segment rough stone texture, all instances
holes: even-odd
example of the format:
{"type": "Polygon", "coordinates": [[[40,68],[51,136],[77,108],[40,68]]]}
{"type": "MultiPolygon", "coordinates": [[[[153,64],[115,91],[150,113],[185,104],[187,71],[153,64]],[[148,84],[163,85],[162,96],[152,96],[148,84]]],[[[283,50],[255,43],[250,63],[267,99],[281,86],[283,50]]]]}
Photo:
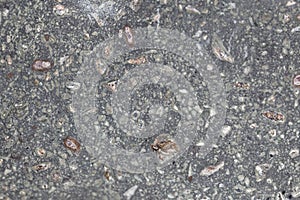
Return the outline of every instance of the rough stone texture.
{"type": "MultiPolygon", "coordinates": [[[[18,1],[0,0],[0,160],[0,199],[186,199],[300,199],[300,193],[300,137],[299,105],[300,89],[293,85],[293,80],[300,72],[299,61],[300,22],[299,1],[266,1],[170,0],[146,1],[138,0],[126,1],[86,0],[18,1]],[[112,167],[104,165],[100,158],[91,155],[86,144],[82,142],[75,128],[73,114],[77,111],[71,106],[73,93],[80,85],[73,82],[89,54],[100,42],[113,35],[117,35],[125,26],[131,28],[133,32],[138,27],[166,28],[179,31],[199,42],[218,67],[227,95],[227,103],[224,126],[220,131],[220,139],[204,157],[199,153],[205,137],[200,135],[179,158],[170,163],[167,167],[139,174],[118,171],[112,167]],[[68,136],[76,138],[82,147],[79,153],[75,153],[64,147],[63,140],[68,136]],[[32,71],[32,63],[37,60],[50,60],[53,65],[48,71],[32,71]],[[280,113],[285,117],[283,121],[272,120],[264,116],[264,112],[280,113]],[[214,33],[221,39],[217,51],[212,48],[211,43],[214,33]],[[232,56],[228,63],[222,56],[232,56]]],[[[127,63],[131,59],[136,59],[143,56],[150,62],[167,63],[186,75],[196,88],[202,84],[202,92],[196,95],[200,102],[208,102],[208,90],[200,75],[193,76],[191,71],[184,71],[190,64],[183,59],[164,51],[151,53],[142,50],[116,59],[115,63],[109,68],[111,77],[117,77],[129,72],[135,63],[127,63]]],[[[155,136],[148,139],[136,138],[115,132],[109,136],[114,143],[127,150],[150,152],[155,136]]],[[[167,93],[167,88],[150,85],[134,90],[132,101],[143,106],[154,103],[167,93]]],[[[99,83],[98,120],[111,131],[115,126],[110,105],[105,100],[105,96],[114,91],[103,90],[106,83],[99,83]]],[[[171,111],[167,114],[168,120],[164,130],[173,134],[181,119],[179,114],[171,111]]],[[[144,126],[151,122],[149,110],[137,109],[144,126]]],[[[158,102],[169,105],[181,105],[171,91],[167,100],[158,102]]],[[[207,107],[200,117],[205,123],[212,111],[207,107]]],[[[106,69],[100,67],[99,77],[106,69]]],[[[204,125],[200,132],[206,130],[204,125]]],[[[156,115],[160,115],[159,108],[156,115]]]]}

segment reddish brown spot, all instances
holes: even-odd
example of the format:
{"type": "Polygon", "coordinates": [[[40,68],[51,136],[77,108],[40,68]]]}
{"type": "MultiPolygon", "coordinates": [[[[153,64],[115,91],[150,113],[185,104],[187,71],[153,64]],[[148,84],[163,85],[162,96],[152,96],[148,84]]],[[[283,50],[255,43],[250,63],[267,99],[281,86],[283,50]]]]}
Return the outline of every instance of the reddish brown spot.
{"type": "Polygon", "coordinates": [[[276,119],[274,120],[279,120],[280,121],[284,120],[284,116],[283,115],[279,113],[279,114],[276,115],[276,119]]]}
{"type": "Polygon", "coordinates": [[[43,171],[47,170],[50,166],[50,163],[40,163],[40,164],[34,166],[31,168],[37,172],[42,171],[43,171]]]}
{"type": "Polygon", "coordinates": [[[49,34],[45,34],[44,37],[46,41],[49,41],[50,37],[50,35],[49,34]]]}
{"type": "Polygon", "coordinates": [[[108,171],[105,171],[104,175],[107,180],[110,180],[110,175],[108,171]]]}
{"type": "Polygon", "coordinates": [[[215,170],[217,168],[214,166],[208,166],[207,169],[210,170],[215,170]]]}
{"type": "Polygon", "coordinates": [[[13,78],[14,74],[11,72],[10,72],[5,76],[9,79],[13,78]]]}
{"type": "Polygon", "coordinates": [[[133,59],[129,59],[128,62],[130,64],[138,65],[143,64],[147,62],[146,58],[143,56],[141,57],[140,57],[133,59]]]}
{"type": "Polygon", "coordinates": [[[38,86],[39,84],[39,82],[36,78],[33,82],[35,86],[38,86]]]}
{"type": "Polygon", "coordinates": [[[34,131],[35,130],[38,128],[36,125],[32,125],[31,127],[34,131]]]}
{"type": "Polygon", "coordinates": [[[284,115],[280,113],[278,113],[271,111],[265,111],[267,112],[263,112],[262,115],[267,118],[274,121],[284,121],[284,115]]]}
{"type": "Polygon", "coordinates": [[[188,176],[188,181],[191,182],[193,178],[192,176],[188,176]]]}
{"type": "Polygon", "coordinates": [[[240,82],[236,82],[234,85],[234,87],[244,89],[249,89],[250,87],[251,86],[247,83],[240,82]]]}
{"type": "Polygon", "coordinates": [[[44,156],[46,154],[46,150],[42,148],[37,148],[36,151],[39,156],[44,156]]]}
{"type": "Polygon", "coordinates": [[[80,150],[80,144],[76,139],[69,136],[66,138],[65,138],[63,142],[64,142],[64,146],[74,152],[79,152],[80,150]]]}
{"type": "Polygon", "coordinates": [[[53,63],[51,61],[47,60],[37,59],[36,61],[35,59],[32,65],[32,70],[37,71],[46,71],[50,70],[53,66],[53,63]]]}

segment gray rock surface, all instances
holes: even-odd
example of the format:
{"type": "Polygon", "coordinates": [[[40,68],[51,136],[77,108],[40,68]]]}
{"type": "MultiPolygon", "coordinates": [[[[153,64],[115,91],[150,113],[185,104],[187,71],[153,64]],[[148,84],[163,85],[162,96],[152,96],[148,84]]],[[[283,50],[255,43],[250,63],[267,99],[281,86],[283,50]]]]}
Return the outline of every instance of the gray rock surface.
{"type": "Polygon", "coordinates": [[[204,199],[247,199],[260,200],[300,199],[300,115],[299,102],[300,94],[299,79],[300,3],[294,0],[277,1],[201,0],[114,0],[34,0],[30,1],[0,0],[0,199],[204,199]]]}

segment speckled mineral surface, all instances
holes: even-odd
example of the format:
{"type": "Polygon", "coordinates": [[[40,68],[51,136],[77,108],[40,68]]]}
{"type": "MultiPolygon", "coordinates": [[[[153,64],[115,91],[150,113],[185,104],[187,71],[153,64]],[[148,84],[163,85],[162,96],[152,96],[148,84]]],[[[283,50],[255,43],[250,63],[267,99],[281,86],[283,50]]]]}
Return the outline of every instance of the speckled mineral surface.
{"type": "Polygon", "coordinates": [[[0,199],[87,199],[106,200],[129,199],[133,200],[150,199],[210,200],[239,199],[259,200],[300,199],[300,111],[299,107],[300,91],[300,2],[295,0],[248,1],[244,0],[37,0],[22,1],[17,0],[0,0],[0,199]],[[161,139],[160,135],[167,135],[172,139],[161,139]]]}

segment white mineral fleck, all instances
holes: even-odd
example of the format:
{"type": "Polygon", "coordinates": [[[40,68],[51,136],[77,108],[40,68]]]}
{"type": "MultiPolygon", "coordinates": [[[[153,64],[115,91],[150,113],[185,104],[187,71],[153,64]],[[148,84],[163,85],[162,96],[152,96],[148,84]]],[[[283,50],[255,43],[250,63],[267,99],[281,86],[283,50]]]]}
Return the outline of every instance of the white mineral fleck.
{"type": "Polygon", "coordinates": [[[185,89],[179,89],[179,92],[185,94],[187,94],[189,92],[185,89]]]}
{"type": "Polygon", "coordinates": [[[191,164],[190,163],[188,170],[188,177],[191,177],[193,174],[193,172],[191,164]]]}
{"type": "Polygon", "coordinates": [[[291,30],[291,34],[292,33],[300,31],[300,26],[298,26],[294,28],[291,30]]]}
{"type": "Polygon", "coordinates": [[[202,141],[198,141],[196,144],[196,146],[204,146],[206,144],[202,141]]]}
{"type": "Polygon", "coordinates": [[[292,6],[296,4],[297,3],[293,0],[291,0],[287,2],[286,5],[286,6],[290,7],[288,6],[292,6]]]}
{"type": "Polygon", "coordinates": [[[139,186],[135,185],[133,186],[127,190],[124,194],[124,196],[125,196],[127,200],[130,200],[131,198],[135,193],[138,187],[139,186]]]}
{"type": "Polygon", "coordinates": [[[292,158],[298,157],[299,155],[299,149],[293,149],[289,152],[289,156],[292,158]]]}
{"type": "Polygon", "coordinates": [[[291,194],[293,198],[297,198],[300,197],[300,186],[299,185],[293,188],[293,192],[291,194]]]}
{"type": "Polygon", "coordinates": [[[193,38],[200,38],[203,33],[203,32],[200,28],[193,36],[193,38]]]}
{"type": "Polygon", "coordinates": [[[259,182],[263,180],[266,176],[267,172],[271,167],[271,165],[266,163],[265,164],[261,164],[256,166],[255,169],[256,181],[259,182]]]}
{"type": "Polygon", "coordinates": [[[216,57],[220,60],[225,61],[231,63],[235,62],[234,61],[234,59],[227,49],[224,46],[223,42],[219,36],[215,33],[213,33],[212,36],[212,42],[211,44],[212,50],[216,57]]]}
{"type": "Polygon", "coordinates": [[[72,82],[74,81],[70,82],[69,82],[66,87],[69,89],[74,90],[78,90],[80,87],[80,83],[76,82],[72,82]]]}
{"type": "Polygon", "coordinates": [[[201,14],[200,11],[190,5],[189,5],[184,8],[188,11],[187,12],[195,14],[201,14]]]}
{"type": "Polygon", "coordinates": [[[223,126],[221,132],[222,130],[222,136],[226,136],[231,130],[231,126],[226,125],[228,126],[223,126]]]}

